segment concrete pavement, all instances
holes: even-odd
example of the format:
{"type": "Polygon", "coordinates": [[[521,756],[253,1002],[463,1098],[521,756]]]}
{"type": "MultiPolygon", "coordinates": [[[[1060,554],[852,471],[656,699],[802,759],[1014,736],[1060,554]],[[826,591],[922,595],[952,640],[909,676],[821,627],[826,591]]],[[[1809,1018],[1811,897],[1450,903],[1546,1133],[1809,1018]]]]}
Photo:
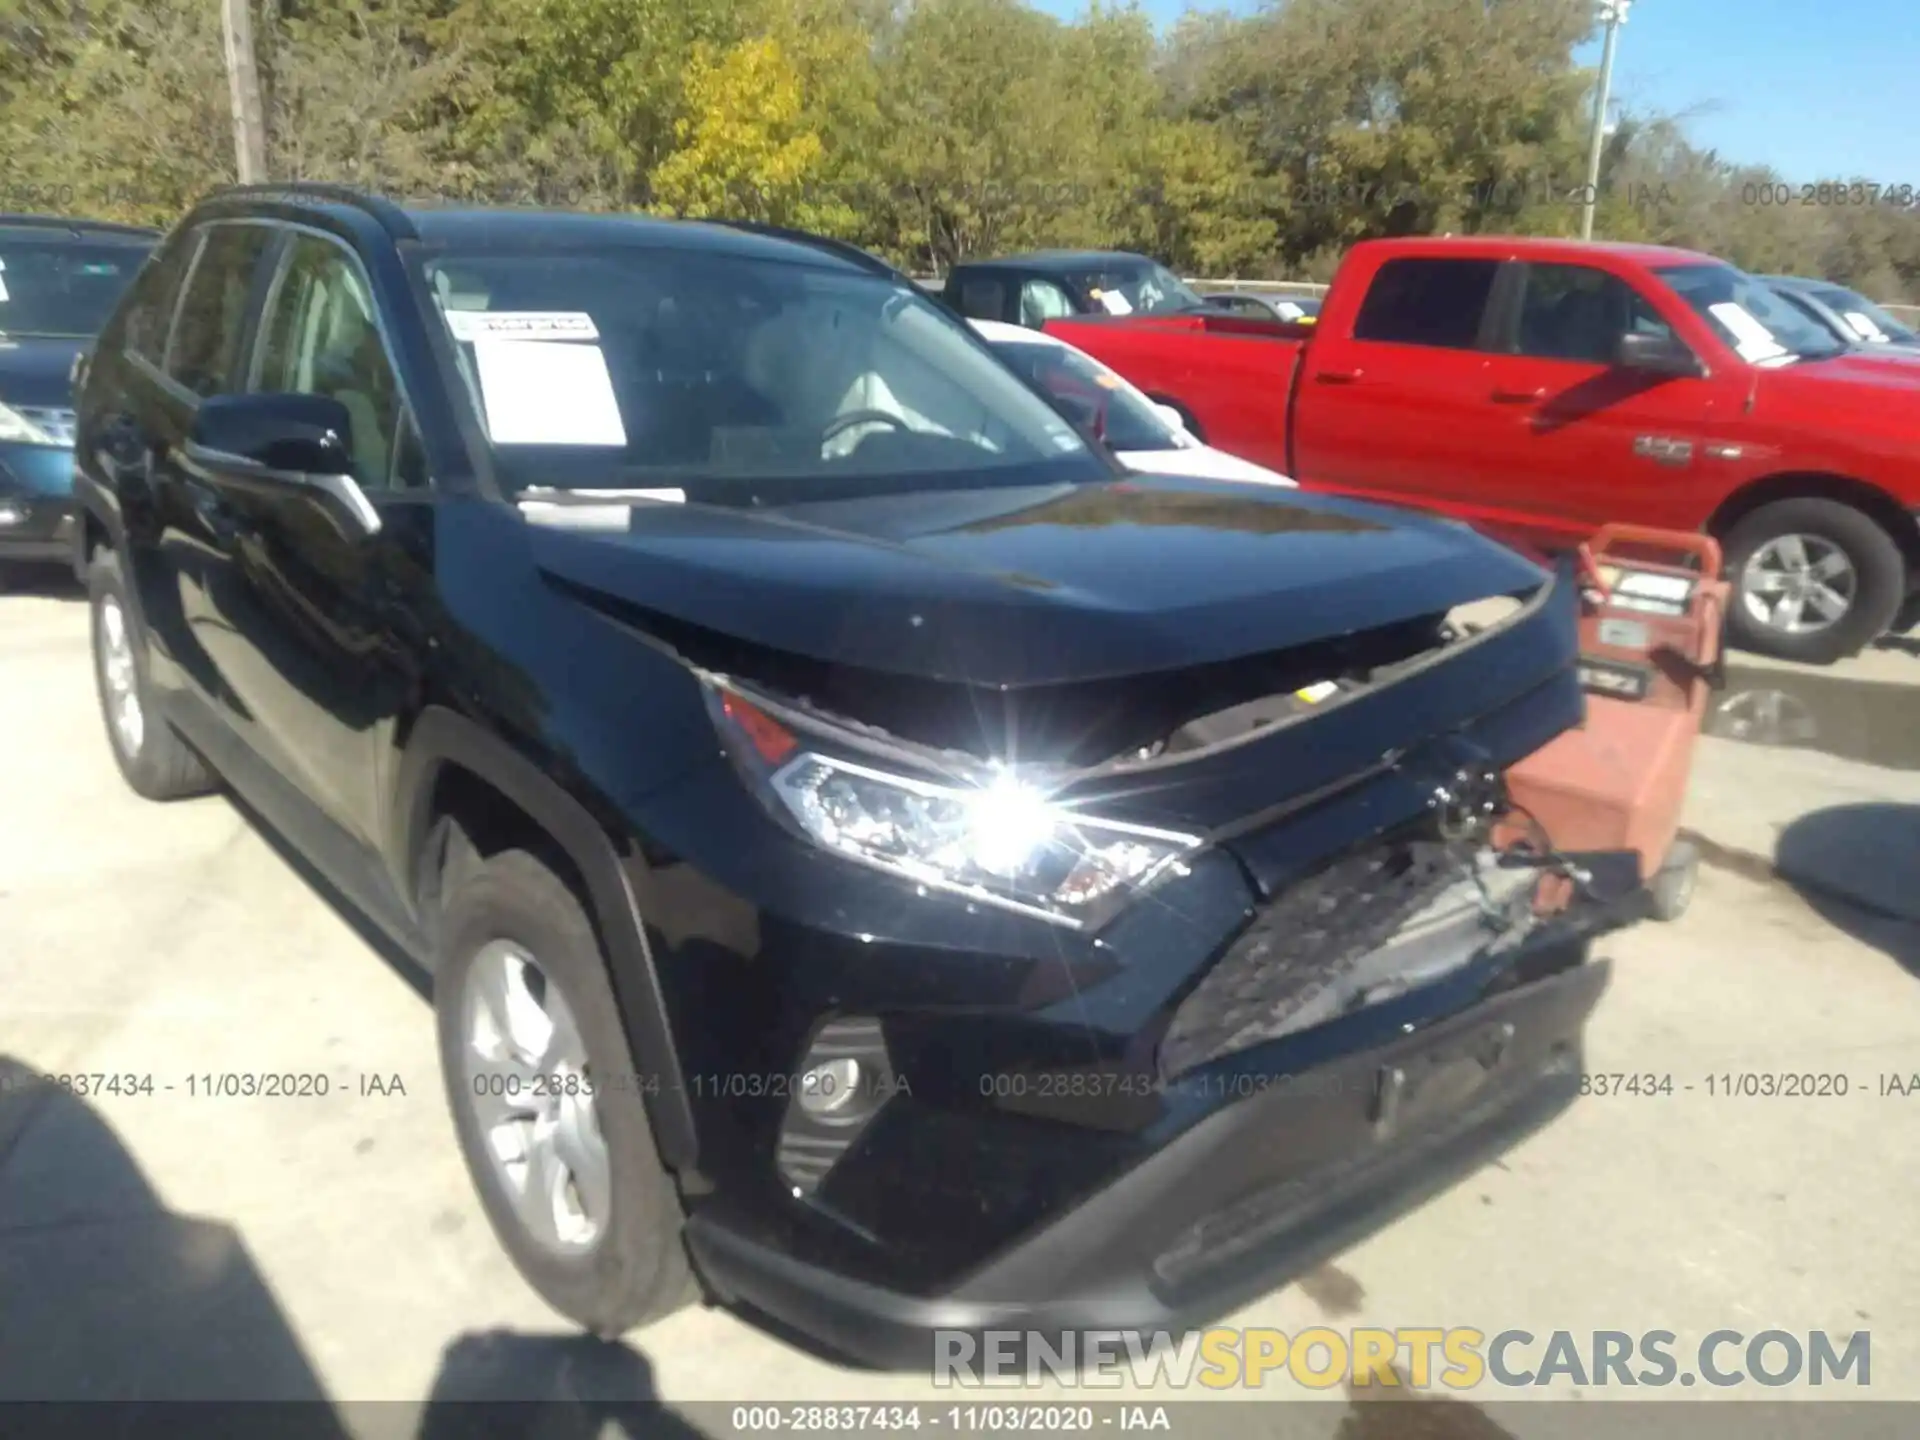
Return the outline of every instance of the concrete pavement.
{"type": "MultiPolygon", "coordinates": [[[[0,796],[0,1054],[19,1067],[0,1079],[0,1396],[324,1395],[337,1402],[589,1387],[672,1400],[954,1398],[918,1377],[857,1374],[817,1361],[720,1311],[690,1309],[612,1348],[578,1342],[523,1286],[495,1244],[460,1165],[439,1090],[430,1011],[413,985],[225,798],[152,806],[126,791],[110,761],[95,708],[80,601],[54,594],[0,599],[0,796]],[[209,1098],[195,1078],[236,1072],[326,1076],[325,1097],[209,1098]],[[81,1104],[28,1083],[30,1072],[155,1075],[155,1093],[106,1093],[81,1104]]],[[[1790,886],[1714,871],[1680,925],[1642,927],[1611,946],[1617,976],[1591,1030],[1591,1070],[1672,1077],[1672,1093],[1594,1097],[1495,1165],[1234,1320],[1247,1325],[1473,1325],[1483,1329],[1675,1331],[1685,1343],[1718,1328],[1872,1333],[1872,1398],[1920,1398],[1920,1242],[1910,1236],[1910,1178],[1920,1164],[1920,1096],[1885,1095],[1886,1076],[1920,1073],[1920,956],[1914,928],[1790,886]],[[1844,1075],[1848,1094],[1807,1099],[1718,1094],[1747,1073],[1844,1075]]],[[[1865,800],[1920,801],[1899,768],[1726,738],[1705,741],[1689,822],[1734,850],[1769,856],[1799,819],[1865,800]]],[[[1346,1422],[1337,1392],[1287,1433],[1331,1434],[1346,1422]]],[[[1920,660],[1896,653],[1866,663],[1896,681],[1920,660]]],[[[1498,1428],[1433,1434],[1533,1433],[1503,1410],[1498,1428]]]]}

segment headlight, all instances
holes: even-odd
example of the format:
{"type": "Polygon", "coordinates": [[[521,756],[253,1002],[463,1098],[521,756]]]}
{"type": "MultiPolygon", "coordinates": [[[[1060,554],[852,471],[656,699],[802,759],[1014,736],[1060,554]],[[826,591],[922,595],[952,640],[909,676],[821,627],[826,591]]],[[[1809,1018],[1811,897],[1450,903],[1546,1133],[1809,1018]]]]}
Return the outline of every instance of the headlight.
{"type": "Polygon", "coordinates": [[[771,716],[729,693],[719,704],[722,720],[747,742],[750,777],[780,814],[822,848],[928,886],[1077,927],[1091,907],[1120,891],[1141,889],[1176,867],[1203,842],[1197,837],[1104,820],[1055,802],[1044,789],[1010,768],[983,766],[975,773],[936,780],[892,771],[806,745],[771,716]]]}
{"type": "Polygon", "coordinates": [[[22,443],[51,446],[59,443],[41,427],[4,403],[0,403],[0,442],[22,443]]]}

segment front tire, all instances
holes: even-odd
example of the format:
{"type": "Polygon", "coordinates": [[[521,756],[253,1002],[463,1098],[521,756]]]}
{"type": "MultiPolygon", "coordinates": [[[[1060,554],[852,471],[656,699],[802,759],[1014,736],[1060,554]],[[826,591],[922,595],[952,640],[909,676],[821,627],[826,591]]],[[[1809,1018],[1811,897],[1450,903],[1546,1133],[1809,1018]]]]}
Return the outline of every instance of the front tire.
{"type": "Polygon", "coordinates": [[[1769,656],[1824,665],[1855,654],[1889,629],[1906,593],[1906,563],[1894,539],[1866,513],[1835,500],[1808,497],[1783,500],[1761,507],[1738,522],[1727,537],[1726,558],[1732,588],[1728,624],[1733,639],[1744,648],[1769,656]]]}
{"type": "Polygon", "coordinates": [[[202,760],[153,708],[144,645],[117,554],[104,548],[95,555],[87,572],[97,693],[111,753],[127,785],[145,799],[163,801],[203,794],[215,787],[214,778],[202,760]]]}
{"type": "Polygon", "coordinates": [[[655,1149],[641,1083],[634,1070],[595,930],[577,897],[551,867],[529,852],[515,849],[470,868],[447,894],[434,992],[442,1070],[458,1141],[492,1228],[522,1275],[551,1307],[599,1336],[611,1338],[680,1308],[692,1290],[678,1197],[655,1149]]]}

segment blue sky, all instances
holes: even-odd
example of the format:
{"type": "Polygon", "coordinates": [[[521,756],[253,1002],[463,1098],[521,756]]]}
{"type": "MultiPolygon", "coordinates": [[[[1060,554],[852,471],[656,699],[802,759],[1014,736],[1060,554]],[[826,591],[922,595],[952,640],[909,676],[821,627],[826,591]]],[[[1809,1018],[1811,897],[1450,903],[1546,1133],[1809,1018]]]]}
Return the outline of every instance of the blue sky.
{"type": "MultiPolygon", "coordinates": [[[[1769,164],[1792,181],[1860,173],[1885,185],[1920,187],[1920,111],[1915,110],[1914,83],[1920,76],[1920,0],[1634,0],[1616,55],[1615,94],[1631,108],[1686,114],[1689,137],[1734,161],[1769,164]]],[[[1164,26],[1187,8],[1185,0],[1143,0],[1143,8],[1164,26]]],[[[1085,0],[1035,0],[1040,9],[1066,17],[1083,12],[1085,0]]],[[[1247,0],[1231,0],[1223,7],[1244,12],[1258,7],[1247,0]]],[[[1598,44],[1581,60],[1597,65],[1598,44]]]]}

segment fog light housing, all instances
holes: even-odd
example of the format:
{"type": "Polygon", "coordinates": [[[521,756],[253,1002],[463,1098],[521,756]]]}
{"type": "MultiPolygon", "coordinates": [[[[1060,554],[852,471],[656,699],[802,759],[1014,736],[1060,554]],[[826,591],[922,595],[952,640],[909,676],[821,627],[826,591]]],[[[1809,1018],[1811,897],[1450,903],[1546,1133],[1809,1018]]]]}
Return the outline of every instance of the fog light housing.
{"type": "Polygon", "coordinates": [[[0,528],[11,528],[25,523],[29,512],[23,504],[0,501],[0,528]]]}
{"type": "Polygon", "coordinates": [[[905,1083],[895,1077],[879,1021],[871,1017],[840,1017],[822,1024],[793,1071],[792,1088],[779,1136],[775,1168],[796,1198],[809,1196],[824,1183],[832,1169],[894,1093],[908,1091],[905,1083]]]}

